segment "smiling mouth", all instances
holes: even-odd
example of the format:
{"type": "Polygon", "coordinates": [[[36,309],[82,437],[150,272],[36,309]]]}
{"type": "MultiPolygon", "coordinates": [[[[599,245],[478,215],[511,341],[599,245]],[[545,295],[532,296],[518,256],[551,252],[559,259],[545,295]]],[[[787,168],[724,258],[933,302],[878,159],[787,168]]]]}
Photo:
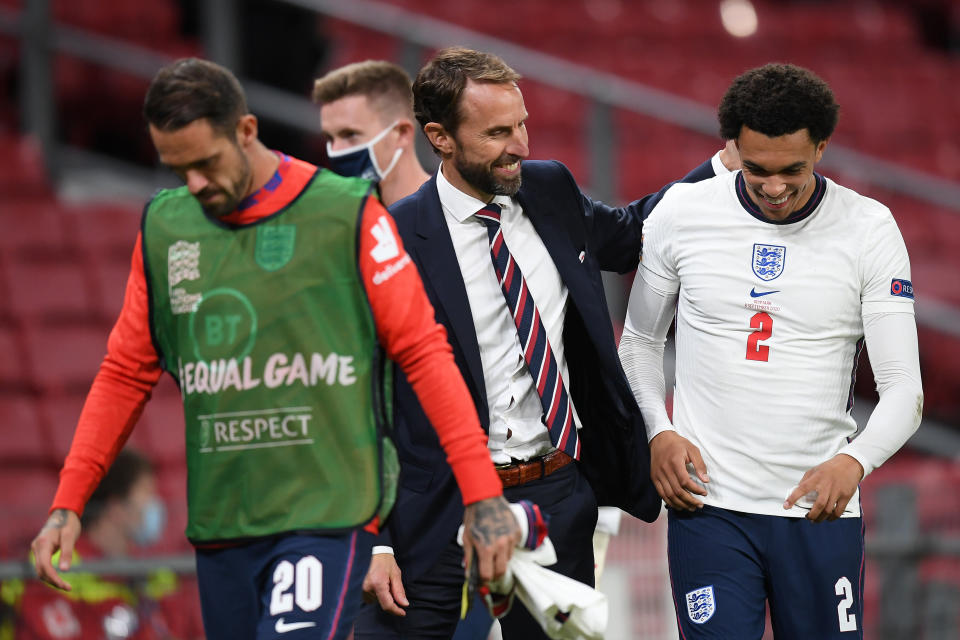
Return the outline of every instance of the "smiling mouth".
{"type": "Polygon", "coordinates": [[[517,171],[520,165],[520,159],[512,163],[499,165],[496,168],[507,173],[513,173],[517,171]]]}
{"type": "Polygon", "coordinates": [[[776,199],[772,198],[760,193],[760,197],[768,206],[777,207],[781,206],[788,201],[792,194],[788,193],[776,199]]]}

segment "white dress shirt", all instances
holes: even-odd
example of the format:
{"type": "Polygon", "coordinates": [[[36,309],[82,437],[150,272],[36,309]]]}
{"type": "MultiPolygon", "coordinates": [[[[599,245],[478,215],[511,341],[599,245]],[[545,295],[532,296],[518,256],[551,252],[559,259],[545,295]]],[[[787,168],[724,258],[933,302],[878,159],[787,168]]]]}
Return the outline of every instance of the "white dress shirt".
{"type": "MultiPolygon", "coordinates": [[[[487,226],[473,215],[487,204],[451,186],[440,169],[437,178],[438,193],[465,286],[479,346],[490,419],[488,444],[494,464],[506,464],[514,460],[526,460],[551,452],[554,448],[542,419],[543,410],[532,377],[524,360],[515,324],[496,276],[491,258],[487,226]]],[[[505,243],[524,276],[539,313],[569,395],[569,378],[562,337],[564,319],[568,301],[568,292],[546,248],[529,219],[515,200],[507,196],[496,196],[492,201],[501,206],[501,227],[505,243]]],[[[580,422],[574,406],[573,417],[578,430],[580,422]]]]}

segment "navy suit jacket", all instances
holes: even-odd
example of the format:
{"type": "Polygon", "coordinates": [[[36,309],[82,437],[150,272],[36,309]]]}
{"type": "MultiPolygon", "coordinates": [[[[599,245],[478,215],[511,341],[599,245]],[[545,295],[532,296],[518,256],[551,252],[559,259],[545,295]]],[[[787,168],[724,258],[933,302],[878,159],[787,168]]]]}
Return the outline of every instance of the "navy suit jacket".
{"type": "MultiPolygon", "coordinates": [[[[516,197],[543,242],[570,294],[562,335],[570,379],[566,381],[582,424],[580,468],[590,483],[599,504],[616,506],[639,518],[653,522],[661,510],[661,500],[651,483],[649,450],[642,418],[620,363],[600,273],[601,269],[624,273],[637,267],[641,245],[642,223],[667,188],[619,209],[589,199],[581,192],[567,168],[557,161],[526,161],[522,163],[522,185],[516,197]]],[[[392,545],[405,581],[414,580],[435,564],[441,549],[451,540],[464,515],[461,495],[436,435],[402,373],[395,366],[394,435],[402,468],[396,504],[378,543],[392,545]]],[[[470,391],[484,430],[490,426],[480,353],[465,286],[440,204],[435,175],[415,193],[390,207],[406,249],[419,270],[438,322],[445,327],[457,364],[470,391]]],[[[708,161],[683,178],[691,182],[714,176],[708,161]]]]}

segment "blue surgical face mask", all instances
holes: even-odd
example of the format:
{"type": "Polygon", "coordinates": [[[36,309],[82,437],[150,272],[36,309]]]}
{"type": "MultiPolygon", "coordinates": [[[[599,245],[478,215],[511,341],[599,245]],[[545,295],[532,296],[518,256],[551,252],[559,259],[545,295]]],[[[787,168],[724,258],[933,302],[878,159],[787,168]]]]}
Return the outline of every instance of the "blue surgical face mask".
{"type": "Polygon", "coordinates": [[[166,513],[164,504],[159,498],[153,497],[143,506],[140,523],[137,528],[133,533],[133,542],[139,546],[148,546],[158,541],[163,533],[166,521],[166,513]]]}
{"type": "Polygon", "coordinates": [[[331,169],[339,175],[351,177],[359,177],[378,182],[384,179],[395,166],[403,152],[402,147],[396,150],[390,163],[384,170],[378,166],[373,146],[387,135],[399,121],[395,121],[379,133],[368,142],[345,149],[334,151],[330,142],[327,143],[327,155],[329,159],[331,169]]]}

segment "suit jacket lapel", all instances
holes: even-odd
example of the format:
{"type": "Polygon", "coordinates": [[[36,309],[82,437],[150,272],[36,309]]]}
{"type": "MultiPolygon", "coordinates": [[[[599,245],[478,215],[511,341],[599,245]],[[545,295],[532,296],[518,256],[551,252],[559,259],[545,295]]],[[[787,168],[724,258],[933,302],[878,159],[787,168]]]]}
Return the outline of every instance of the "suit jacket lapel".
{"type": "Polygon", "coordinates": [[[467,365],[469,377],[465,376],[465,381],[477,391],[475,396],[482,404],[480,411],[482,423],[487,426],[486,394],[479,348],[469,302],[453,245],[444,217],[436,185],[436,175],[421,187],[422,197],[418,205],[415,246],[406,249],[414,253],[427,288],[435,293],[432,302],[436,307],[440,307],[448,320],[448,338],[455,349],[459,348],[467,365]]]}
{"type": "Polygon", "coordinates": [[[516,196],[524,212],[528,216],[551,257],[572,300],[583,313],[589,314],[590,302],[596,300],[596,292],[593,288],[588,267],[581,260],[581,253],[586,260],[586,246],[576,246],[563,224],[564,212],[552,210],[550,205],[539,195],[538,191],[522,187],[516,196]]]}

